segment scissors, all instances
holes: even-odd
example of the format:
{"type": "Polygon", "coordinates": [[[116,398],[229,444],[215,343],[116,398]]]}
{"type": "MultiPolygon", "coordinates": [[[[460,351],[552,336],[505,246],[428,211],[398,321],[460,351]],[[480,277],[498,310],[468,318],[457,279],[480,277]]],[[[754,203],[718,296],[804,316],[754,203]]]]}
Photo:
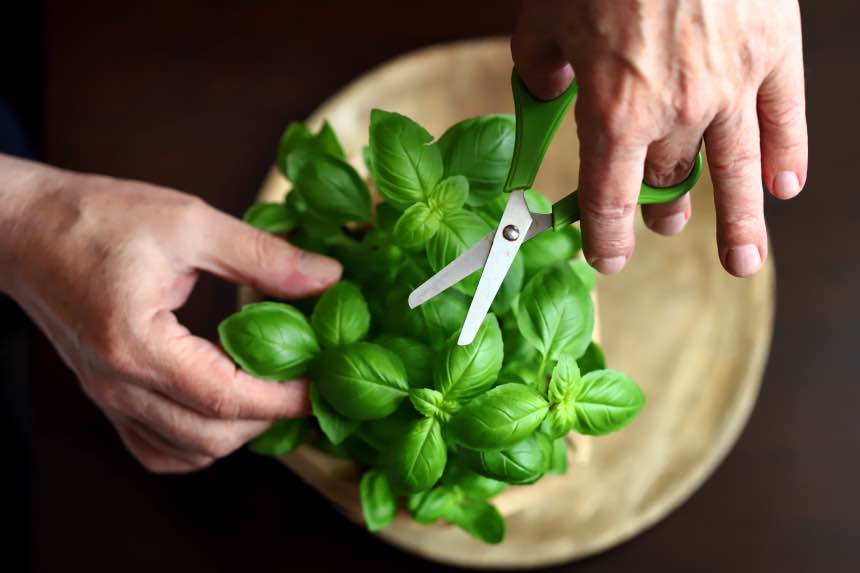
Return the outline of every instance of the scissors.
{"type": "MultiPolygon", "coordinates": [[[[547,149],[559,125],[577,94],[577,86],[575,79],[562,94],[551,100],[541,100],[534,97],[514,69],[512,76],[512,88],[515,107],[516,128],[514,150],[511,165],[503,188],[510,196],[497,228],[491,232],[414,290],[408,297],[409,308],[415,308],[449,288],[479,269],[484,268],[458,339],[458,345],[468,345],[473,341],[522,244],[547,230],[560,230],[580,219],[578,189],[553,204],[551,214],[534,213],[529,210],[524,194],[532,186],[547,149]]],[[[640,205],[666,203],[681,197],[693,187],[701,176],[702,156],[698,152],[690,173],[684,181],[671,187],[657,188],[642,182],[638,201],[640,205]]]]}

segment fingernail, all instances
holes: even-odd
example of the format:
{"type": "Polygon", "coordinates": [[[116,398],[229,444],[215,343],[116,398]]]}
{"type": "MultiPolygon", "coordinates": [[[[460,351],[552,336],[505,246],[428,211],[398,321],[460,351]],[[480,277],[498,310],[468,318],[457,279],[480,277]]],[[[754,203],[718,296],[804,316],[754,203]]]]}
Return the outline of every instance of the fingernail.
{"type": "Polygon", "coordinates": [[[792,198],[800,192],[800,185],[798,177],[794,172],[788,171],[784,171],[777,173],[774,179],[774,194],[781,198],[785,199],[792,198]]]}
{"type": "Polygon", "coordinates": [[[341,273],[342,267],[336,260],[328,257],[307,252],[303,252],[300,256],[298,264],[298,269],[301,274],[316,281],[320,284],[328,284],[338,279],[341,273]]]}
{"type": "Polygon", "coordinates": [[[618,257],[602,258],[597,257],[589,259],[588,261],[591,266],[603,274],[612,274],[616,273],[622,269],[626,262],[626,257],[622,256],[616,256],[618,257]]]}
{"type": "Polygon", "coordinates": [[[751,244],[731,248],[726,251],[725,258],[725,262],[728,269],[737,276],[744,277],[752,275],[756,273],[760,267],[762,262],[758,247],[751,244]]]}
{"type": "Polygon", "coordinates": [[[682,212],[679,212],[672,215],[667,216],[651,220],[648,224],[649,228],[658,233],[665,235],[675,235],[681,232],[685,226],[687,219],[686,213],[682,212]]]}

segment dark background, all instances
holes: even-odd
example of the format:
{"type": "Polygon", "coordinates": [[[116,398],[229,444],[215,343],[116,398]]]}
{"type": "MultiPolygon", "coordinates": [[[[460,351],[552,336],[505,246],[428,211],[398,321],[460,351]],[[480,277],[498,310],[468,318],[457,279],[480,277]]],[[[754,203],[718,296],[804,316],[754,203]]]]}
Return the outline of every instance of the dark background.
{"type": "MultiPolygon", "coordinates": [[[[173,2],[53,1],[22,4],[3,14],[4,96],[28,126],[33,150],[41,160],[68,168],[142,179],[197,194],[236,216],[250,203],[271,162],[279,133],[287,121],[304,118],[325,98],[373,66],[413,48],[473,36],[510,33],[515,19],[515,1],[362,2],[204,1],[173,2]]],[[[857,571],[860,470],[856,411],[860,398],[860,369],[857,365],[860,271],[856,254],[860,201],[856,183],[860,88],[857,65],[859,6],[852,2],[803,3],[811,164],[806,192],[790,203],[767,202],[772,248],[777,260],[778,306],[772,349],[760,401],[740,441],[718,471],[694,497],[657,526],[611,552],[557,569],[561,571],[857,571]]],[[[4,537],[4,559],[27,558],[33,571],[152,572],[363,569],[428,571],[440,568],[394,550],[346,521],[319,496],[275,462],[241,452],[196,475],[163,477],[148,474],[127,454],[108,422],[88,401],[45,339],[7,312],[1,331],[26,333],[2,338],[3,433],[13,486],[6,488],[5,518],[13,522],[15,535],[4,537]],[[32,424],[10,405],[21,401],[19,378],[30,384],[32,424]],[[28,377],[21,359],[26,341],[31,343],[28,377]]],[[[218,321],[234,308],[234,287],[205,278],[181,315],[192,328],[211,337],[218,321]]]]}

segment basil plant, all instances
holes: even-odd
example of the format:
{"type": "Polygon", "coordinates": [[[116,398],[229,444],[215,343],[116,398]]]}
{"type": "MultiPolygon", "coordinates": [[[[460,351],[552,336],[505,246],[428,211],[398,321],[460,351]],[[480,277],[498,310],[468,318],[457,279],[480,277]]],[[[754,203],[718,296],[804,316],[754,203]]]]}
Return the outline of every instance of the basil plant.
{"type": "MultiPolygon", "coordinates": [[[[624,374],[605,368],[602,350],[591,340],[595,312],[590,294],[596,278],[593,269],[575,257],[582,243],[576,227],[542,234],[522,247],[473,344],[461,347],[455,343],[478,279],[478,272],[413,311],[406,306],[408,293],[497,226],[508,196],[501,191],[513,151],[515,124],[511,115],[489,115],[458,122],[437,139],[410,118],[394,113],[373,109],[364,160],[381,203],[373,204],[367,182],[345,161],[343,149],[328,123],[316,134],[300,123],[292,123],[281,137],[276,164],[293,186],[283,203],[254,205],[244,219],[262,230],[287,235],[296,246],[338,258],[344,265],[344,279],[317,299],[290,304],[273,301],[249,304],[219,324],[222,346],[243,370],[269,381],[308,377],[313,418],[277,421],[249,447],[262,455],[284,456],[305,439],[333,455],[351,459],[361,467],[360,498],[367,527],[375,532],[389,524],[400,506],[422,525],[444,520],[488,543],[502,542],[506,523],[490,500],[511,484],[533,484],[546,474],[566,472],[566,434],[604,435],[629,424],[645,403],[639,387],[624,374]]],[[[532,210],[548,212],[551,204],[536,190],[526,194],[532,210]]]]}

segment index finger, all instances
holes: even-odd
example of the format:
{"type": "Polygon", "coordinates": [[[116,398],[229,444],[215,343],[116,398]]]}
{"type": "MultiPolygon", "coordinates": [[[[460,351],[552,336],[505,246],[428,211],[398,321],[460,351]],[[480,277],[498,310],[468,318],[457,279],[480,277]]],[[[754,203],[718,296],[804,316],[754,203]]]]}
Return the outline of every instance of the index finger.
{"type": "Polygon", "coordinates": [[[307,381],[303,379],[277,382],[258,379],[240,370],[225,353],[210,342],[194,335],[176,321],[173,313],[161,313],[153,322],[153,333],[158,339],[155,345],[153,370],[154,374],[152,382],[155,388],[179,402],[207,416],[225,419],[251,419],[270,420],[306,416],[310,411],[307,381]]]}

